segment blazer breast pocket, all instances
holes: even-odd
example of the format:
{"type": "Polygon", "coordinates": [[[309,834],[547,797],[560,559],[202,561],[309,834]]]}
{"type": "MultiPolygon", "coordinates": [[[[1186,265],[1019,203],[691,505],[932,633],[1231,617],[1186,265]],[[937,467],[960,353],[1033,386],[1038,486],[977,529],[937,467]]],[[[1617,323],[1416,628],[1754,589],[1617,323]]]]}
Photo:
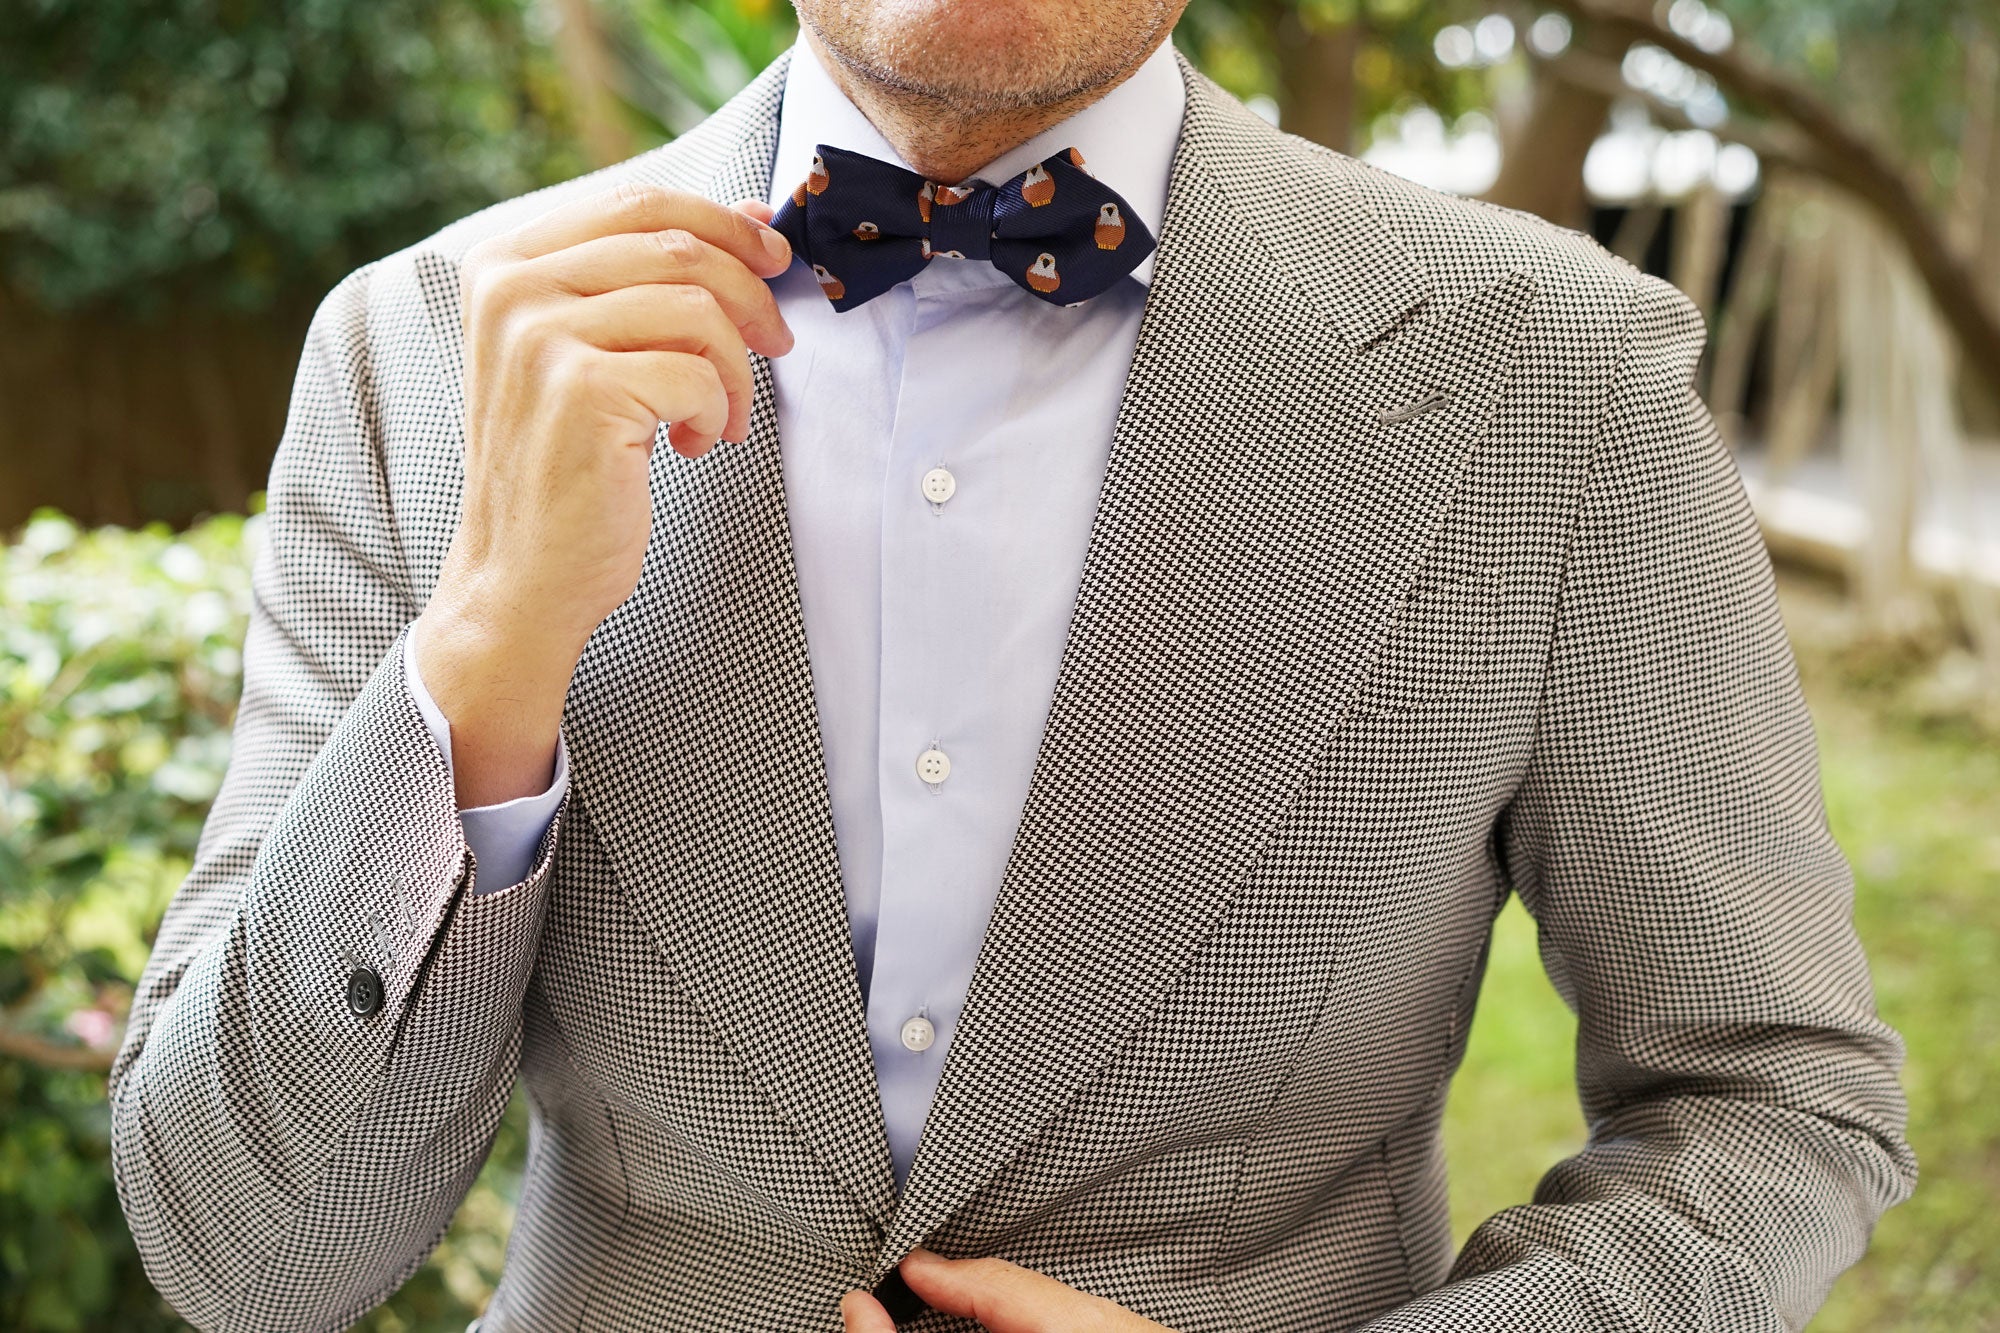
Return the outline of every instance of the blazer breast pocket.
{"type": "Polygon", "coordinates": [[[1456,574],[1419,576],[1403,598],[1370,668],[1357,688],[1352,711],[1362,717],[1395,717],[1429,708],[1463,691],[1484,670],[1494,644],[1501,570],[1490,567],[1456,574]]]}

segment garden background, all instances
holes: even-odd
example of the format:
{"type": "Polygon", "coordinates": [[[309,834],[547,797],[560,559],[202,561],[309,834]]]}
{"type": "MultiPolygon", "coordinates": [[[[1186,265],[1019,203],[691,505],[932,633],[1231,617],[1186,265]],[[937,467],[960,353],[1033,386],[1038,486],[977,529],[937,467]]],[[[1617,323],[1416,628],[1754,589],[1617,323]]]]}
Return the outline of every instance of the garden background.
{"type": "MultiPolygon", "coordinates": [[[[108,1171],[104,1073],[160,912],[179,883],[227,758],[262,485],[311,309],[342,274],[484,204],[637,153],[688,128],[793,38],[791,10],[774,0],[18,0],[0,9],[0,1022],[0,1329],[180,1329],[149,1289],[121,1220],[108,1171]]],[[[1421,180],[1576,225],[1693,295],[1713,331],[1699,382],[1740,460],[1781,572],[1781,594],[1822,745],[1827,814],[1857,873],[1856,911],[1886,1017],[1908,1037],[1912,1133],[1925,1176],[1814,1325],[1831,1330],[2000,1330],[2000,602],[2000,7],[1987,0],[1309,0],[1196,0],[1176,38],[1199,65],[1284,127],[1421,180]]],[[[1530,1195],[1541,1172],[1583,1140],[1570,1072],[1574,1023],[1541,974],[1531,922],[1513,905],[1504,913],[1447,1129],[1457,1229],[1530,1195]]],[[[432,1261],[361,1328],[458,1331],[480,1308],[499,1272],[526,1139],[518,1098],[480,1180],[432,1261]]]]}

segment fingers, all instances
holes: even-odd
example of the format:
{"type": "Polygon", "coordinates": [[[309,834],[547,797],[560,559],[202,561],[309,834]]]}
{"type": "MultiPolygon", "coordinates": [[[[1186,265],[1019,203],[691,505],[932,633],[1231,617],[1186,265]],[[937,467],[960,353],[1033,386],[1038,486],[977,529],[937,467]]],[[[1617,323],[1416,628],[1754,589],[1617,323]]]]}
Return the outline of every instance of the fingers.
{"type": "Polygon", "coordinates": [[[753,349],[771,357],[789,352],[794,342],[767,283],[725,250],[685,229],[668,230],[621,234],[593,239],[520,265],[520,279],[589,298],[644,284],[685,284],[707,289],[753,349]]]}
{"type": "Polygon", "coordinates": [[[578,301],[564,319],[568,332],[591,346],[610,352],[653,350],[685,352],[704,357],[713,365],[729,403],[725,424],[719,428],[723,436],[736,441],[748,436],[753,385],[744,339],[716,296],[701,286],[651,284],[610,291],[578,301]]]}
{"type": "Polygon", "coordinates": [[[856,1289],[848,1292],[843,1298],[840,1307],[844,1323],[844,1333],[896,1333],[895,1325],[882,1305],[867,1291],[856,1289]]]}
{"type": "Polygon", "coordinates": [[[568,400],[599,402],[621,427],[621,435],[628,444],[651,444],[660,422],[670,422],[669,441],[676,451],[694,458],[708,451],[729,421],[729,399],[714,364],[705,357],[678,352],[654,351],[606,352],[590,348],[573,359],[568,373],[589,380],[588,391],[570,395],[568,400]]]}
{"type": "Polygon", "coordinates": [[[492,243],[509,258],[530,259],[616,234],[679,229],[692,233],[728,252],[760,277],[776,277],[790,264],[790,248],[784,237],[742,211],[725,207],[697,194],[631,182],[564,204],[521,225],[492,243]]]}
{"type": "Polygon", "coordinates": [[[1034,1271],[994,1258],[950,1260],[918,1248],[905,1258],[899,1268],[911,1289],[933,1308],[946,1313],[972,1318],[991,1333],[1076,1333],[1114,1326],[1102,1320],[1118,1308],[1034,1271]]]}
{"type": "Polygon", "coordinates": [[[732,208],[767,224],[771,221],[776,211],[767,203],[758,199],[745,199],[732,204],[732,208]]]}

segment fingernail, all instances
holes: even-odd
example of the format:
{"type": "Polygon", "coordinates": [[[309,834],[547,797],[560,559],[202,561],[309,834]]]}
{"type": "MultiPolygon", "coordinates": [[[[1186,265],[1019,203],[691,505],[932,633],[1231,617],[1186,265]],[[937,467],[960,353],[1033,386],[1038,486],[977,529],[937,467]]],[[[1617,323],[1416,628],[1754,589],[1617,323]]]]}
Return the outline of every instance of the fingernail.
{"type": "Polygon", "coordinates": [[[788,241],[780,232],[766,225],[763,231],[763,245],[774,262],[789,262],[791,251],[788,241]]]}

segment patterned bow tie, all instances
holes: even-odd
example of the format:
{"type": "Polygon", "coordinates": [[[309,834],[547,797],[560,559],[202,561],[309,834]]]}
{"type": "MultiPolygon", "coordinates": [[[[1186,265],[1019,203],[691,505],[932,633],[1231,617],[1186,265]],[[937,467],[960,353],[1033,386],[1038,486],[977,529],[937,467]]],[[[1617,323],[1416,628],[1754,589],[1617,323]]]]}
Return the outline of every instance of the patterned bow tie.
{"type": "Polygon", "coordinates": [[[808,263],[837,312],[849,311],[912,277],[934,258],[988,260],[1029,293],[1058,305],[1077,304],[1103,292],[1129,273],[1154,249],[1154,239],[1120,196],[1089,174],[1075,148],[1047,159],[996,187],[975,180],[959,187],[940,185],[898,165],[820,144],[808,177],[776,212],[771,225],[787,237],[797,257],[808,263]]]}

